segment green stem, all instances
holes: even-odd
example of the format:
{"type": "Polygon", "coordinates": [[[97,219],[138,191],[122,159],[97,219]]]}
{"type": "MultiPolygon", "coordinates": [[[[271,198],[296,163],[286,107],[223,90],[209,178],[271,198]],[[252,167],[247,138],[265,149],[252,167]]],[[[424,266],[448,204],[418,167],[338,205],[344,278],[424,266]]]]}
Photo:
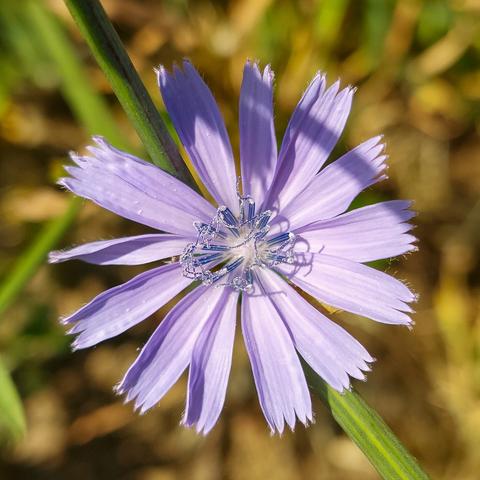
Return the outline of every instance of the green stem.
{"type": "Polygon", "coordinates": [[[304,369],[311,389],[317,393],[339,425],[364,453],[383,479],[394,480],[428,480],[428,476],[420,467],[416,461],[409,453],[379,415],[354,391],[347,391],[341,394],[326,384],[307,364],[303,363],[304,369]]]}
{"type": "Polygon", "coordinates": [[[173,174],[185,182],[194,185],[193,180],[179,153],[177,148],[157,110],[136,71],[118,35],[98,0],[64,0],[100,66],[107,77],[116,95],[133,124],[153,162],[160,167],[173,174]]]}

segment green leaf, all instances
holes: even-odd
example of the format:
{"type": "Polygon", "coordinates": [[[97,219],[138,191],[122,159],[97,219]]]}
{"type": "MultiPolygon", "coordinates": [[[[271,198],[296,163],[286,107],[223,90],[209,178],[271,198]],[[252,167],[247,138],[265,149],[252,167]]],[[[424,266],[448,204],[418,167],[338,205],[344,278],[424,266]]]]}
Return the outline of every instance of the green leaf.
{"type": "Polygon", "coordinates": [[[194,183],[182,158],[161,117],[136,71],[118,35],[98,0],[64,0],[100,66],[111,84],[112,88],[140,137],[148,153],[155,164],[193,186],[194,183]]]}
{"type": "Polygon", "coordinates": [[[26,422],[23,407],[15,386],[5,365],[0,356],[0,443],[15,441],[19,440],[25,433],[26,429],[26,422]]]}
{"type": "Polygon", "coordinates": [[[325,404],[337,422],[349,437],[355,442],[378,472],[382,478],[390,480],[425,480],[429,478],[379,415],[354,391],[347,391],[341,394],[326,384],[307,364],[303,362],[304,369],[310,386],[319,396],[325,404]]]}

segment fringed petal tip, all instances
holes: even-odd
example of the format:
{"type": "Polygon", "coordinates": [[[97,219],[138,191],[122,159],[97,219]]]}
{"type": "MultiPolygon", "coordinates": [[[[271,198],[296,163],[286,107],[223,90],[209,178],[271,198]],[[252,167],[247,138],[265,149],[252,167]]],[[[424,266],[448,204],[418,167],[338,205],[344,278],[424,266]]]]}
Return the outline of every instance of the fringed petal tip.
{"type": "Polygon", "coordinates": [[[175,78],[179,74],[186,73],[194,71],[198,75],[200,75],[197,70],[193,65],[191,61],[188,57],[184,57],[180,66],[175,60],[172,64],[170,71],[164,66],[166,65],[161,64],[156,67],[154,67],[154,71],[157,76],[158,84],[169,78],[175,78]]]}
{"type": "Polygon", "coordinates": [[[302,424],[306,428],[315,423],[312,412],[307,415],[300,416],[298,412],[295,412],[294,418],[289,420],[284,416],[283,421],[280,425],[273,425],[267,420],[268,425],[270,430],[270,436],[272,437],[278,434],[281,438],[283,436],[286,426],[293,434],[295,431],[295,429],[298,424],[302,424]]]}
{"type": "MultiPolygon", "coordinates": [[[[118,396],[121,397],[124,405],[129,404],[132,400],[132,398],[129,398],[128,392],[124,385],[123,379],[122,381],[117,382],[112,389],[113,393],[118,396]]],[[[136,406],[134,404],[133,408],[135,412],[136,406]]]]}
{"type": "Polygon", "coordinates": [[[132,394],[132,391],[127,388],[122,380],[116,384],[113,388],[114,394],[121,397],[124,405],[130,404],[134,412],[140,415],[143,415],[151,408],[156,405],[154,404],[148,407],[147,407],[140,402],[137,395],[132,394]]]}
{"type": "Polygon", "coordinates": [[[377,362],[375,357],[370,356],[366,350],[365,351],[366,355],[363,357],[363,361],[360,361],[357,367],[346,373],[350,376],[349,377],[364,381],[366,380],[366,377],[372,370],[373,363],[377,362]]]}
{"type": "MultiPolygon", "coordinates": [[[[354,93],[358,90],[358,87],[355,86],[350,84],[346,84],[348,85],[343,86],[342,91],[346,92],[345,93],[349,92],[354,93]]],[[[342,81],[341,77],[336,77],[335,83],[334,81],[331,86],[333,86],[335,85],[339,90],[342,82],[342,81]]],[[[317,74],[322,72],[318,71],[317,70],[317,74]]]]}
{"type": "Polygon", "coordinates": [[[84,345],[81,340],[80,335],[81,332],[75,331],[75,327],[72,328],[66,332],[69,335],[77,335],[70,345],[70,348],[72,352],[73,353],[83,349],[88,348],[93,345],[84,345]]]}
{"type": "MultiPolygon", "coordinates": [[[[104,136],[100,135],[93,135],[91,138],[92,142],[98,146],[106,150],[113,148],[107,141],[104,136]]],[[[79,161],[85,161],[85,157],[74,150],[70,150],[67,155],[76,163],[79,161]]],[[[95,148],[93,145],[87,145],[86,148],[89,152],[92,147],[95,148]]]]}
{"type": "MultiPolygon", "coordinates": [[[[103,136],[99,135],[93,135],[92,138],[93,142],[99,147],[105,150],[108,150],[112,148],[112,147],[103,136]]],[[[93,147],[91,146],[86,146],[89,151],[93,147]]]]}
{"type": "Polygon", "coordinates": [[[267,64],[264,68],[262,72],[260,65],[260,60],[256,59],[250,59],[246,59],[245,68],[249,68],[253,70],[259,79],[260,79],[272,86],[274,81],[275,77],[274,71],[272,69],[270,64],[267,64]]]}
{"type": "Polygon", "coordinates": [[[165,83],[165,79],[169,74],[167,70],[164,66],[165,65],[159,65],[158,67],[154,68],[154,71],[156,75],[157,79],[157,84],[160,86],[164,84],[165,83]]]}
{"type": "Polygon", "coordinates": [[[347,380],[343,384],[341,388],[330,385],[333,389],[337,391],[341,394],[345,394],[347,392],[353,392],[353,380],[361,381],[362,382],[366,382],[368,378],[368,374],[373,370],[370,365],[377,360],[370,356],[370,360],[366,360],[362,365],[358,365],[354,370],[350,369],[350,370],[346,372],[347,380]]]}
{"type": "Polygon", "coordinates": [[[123,399],[123,403],[124,405],[131,404],[133,412],[137,414],[142,416],[146,414],[149,410],[155,406],[156,405],[154,405],[147,407],[138,403],[134,403],[132,406],[132,400],[130,400],[128,396],[123,399]]]}
{"type": "Polygon", "coordinates": [[[62,257],[63,250],[56,250],[56,251],[52,251],[48,253],[48,255],[47,260],[49,264],[59,263],[64,261],[64,259],[62,257]]]}
{"type": "Polygon", "coordinates": [[[173,61],[171,65],[170,71],[164,64],[159,64],[153,68],[154,73],[157,75],[157,79],[161,79],[159,78],[162,77],[168,76],[175,73],[175,71],[178,71],[188,63],[193,69],[194,67],[191,61],[188,57],[183,57],[182,62],[182,66],[179,66],[177,61],[173,61]]]}
{"type": "MultiPolygon", "coordinates": [[[[348,96],[350,101],[353,99],[353,95],[357,92],[358,88],[355,86],[349,84],[345,86],[344,86],[342,90],[340,91],[339,95],[344,94],[342,95],[348,96]]],[[[339,78],[336,83],[340,86],[341,82],[339,78]]]]}
{"type": "MultiPolygon", "coordinates": [[[[75,314],[75,311],[74,313],[66,316],[61,316],[59,319],[59,323],[62,325],[66,326],[71,324],[74,320],[72,320],[72,316],[73,318],[75,314]]],[[[65,333],[70,334],[70,330],[65,333]]],[[[71,329],[75,328],[72,325],[71,329]]]]}
{"type": "Polygon", "coordinates": [[[273,84],[275,80],[275,74],[273,70],[272,69],[270,64],[267,64],[264,69],[263,74],[263,80],[268,82],[269,84],[273,85],[273,84]]]}
{"type": "Polygon", "coordinates": [[[70,158],[75,164],[76,162],[77,164],[81,157],[78,152],[72,150],[68,152],[69,159],[70,158]]]}
{"type": "MultiPolygon", "coordinates": [[[[418,302],[420,298],[420,294],[419,294],[413,290],[409,281],[402,279],[398,279],[398,282],[404,287],[404,294],[403,301],[407,304],[406,309],[402,310],[414,314],[416,310],[414,310],[409,306],[418,302]]],[[[397,279],[397,278],[392,275],[389,275],[393,278],[397,279]]]]}
{"type": "Polygon", "coordinates": [[[412,332],[415,326],[415,321],[411,320],[410,322],[404,325],[409,331],[410,332],[412,332]]]}
{"type": "Polygon", "coordinates": [[[162,64],[158,65],[154,70],[157,76],[158,83],[163,82],[170,78],[176,79],[174,78],[179,74],[183,74],[188,67],[194,70],[198,73],[194,66],[188,58],[184,58],[180,66],[175,60],[172,64],[170,70],[166,66],[162,64]]]}
{"type": "Polygon", "coordinates": [[[124,404],[128,404],[133,402],[133,411],[138,414],[142,416],[146,414],[150,410],[158,404],[158,402],[151,403],[146,405],[145,401],[139,399],[138,396],[131,395],[130,392],[124,392],[127,394],[124,400],[124,404]]]}
{"type": "Polygon", "coordinates": [[[180,426],[191,429],[194,429],[196,433],[205,437],[206,435],[210,433],[217,423],[217,421],[210,425],[204,423],[196,422],[189,422],[187,419],[187,415],[185,412],[182,418],[179,423],[180,426]]]}
{"type": "Polygon", "coordinates": [[[70,346],[72,353],[92,347],[95,347],[98,342],[92,343],[81,328],[80,324],[75,324],[73,327],[66,331],[66,334],[72,336],[77,335],[71,343],[70,346]]]}
{"type": "Polygon", "coordinates": [[[69,185],[69,177],[60,177],[56,182],[57,185],[62,188],[68,191],[72,191],[70,186],[69,185]]]}
{"type": "Polygon", "coordinates": [[[342,395],[347,392],[351,392],[353,388],[353,384],[352,383],[353,379],[363,382],[367,382],[367,376],[371,371],[371,367],[365,363],[362,365],[357,366],[354,370],[352,369],[344,372],[344,376],[341,380],[341,385],[335,385],[329,384],[331,388],[332,388],[342,395]]]}

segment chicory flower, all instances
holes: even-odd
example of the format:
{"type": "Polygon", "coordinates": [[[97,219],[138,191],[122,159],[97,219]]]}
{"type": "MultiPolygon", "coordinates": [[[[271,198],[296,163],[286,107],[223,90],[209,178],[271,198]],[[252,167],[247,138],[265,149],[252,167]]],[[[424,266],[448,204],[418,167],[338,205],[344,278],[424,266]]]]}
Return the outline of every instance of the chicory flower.
{"type": "Polygon", "coordinates": [[[239,180],[227,131],[213,96],[193,66],[186,60],[181,69],[175,66],[171,75],[162,67],[156,72],[164,103],[194,168],[215,202],[214,206],[185,184],[155,166],[115,148],[97,136],[87,156],[71,155],[74,165],[65,167],[70,176],[59,181],[65,188],[121,216],[162,232],[95,242],[50,254],[51,263],[75,259],[101,265],[134,265],[171,259],[102,294],[63,321],[75,336],[74,349],[90,347],[119,334],[144,320],[192,284],[196,287],[184,296],[158,326],[116,389],[143,412],[155,406],[188,367],[189,371],[187,401],[183,423],[207,434],[216,423],[223,407],[231,364],[238,305],[242,330],[263,412],[272,431],[283,432],[285,423],[293,429],[297,418],[305,424],[312,420],[311,400],[298,354],[330,385],[339,391],[350,388],[350,377],[362,379],[373,359],[353,337],[308,302],[300,290],[321,302],[383,323],[409,326],[413,293],[397,279],[362,263],[397,256],[413,250],[415,238],[408,233],[412,214],[409,201],[389,201],[347,211],[352,201],[364,189],[385,178],[386,158],[381,136],[372,137],[324,168],[326,161],[342,133],[350,111],[354,88],[340,89],[339,81],[328,87],[324,74],[316,74],[297,106],[288,125],[278,153],[273,118],[273,72],[267,66],[262,73],[257,64],[248,62],[244,69],[239,109],[241,171],[239,180]]]}

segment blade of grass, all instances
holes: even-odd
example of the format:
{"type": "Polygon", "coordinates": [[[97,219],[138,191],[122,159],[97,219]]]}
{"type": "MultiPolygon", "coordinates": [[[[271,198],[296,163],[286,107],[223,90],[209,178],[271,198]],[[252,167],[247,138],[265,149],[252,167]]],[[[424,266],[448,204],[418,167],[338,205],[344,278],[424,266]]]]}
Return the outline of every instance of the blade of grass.
{"type": "Polygon", "coordinates": [[[26,422],[24,413],[20,398],[18,394],[9,372],[4,363],[0,356],[0,443],[18,440],[23,436],[26,430],[26,422]]]}
{"type": "Polygon", "coordinates": [[[315,16],[314,31],[318,41],[321,46],[322,56],[326,56],[329,54],[324,52],[325,49],[330,50],[335,44],[338,37],[342,31],[342,23],[346,14],[348,4],[348,0],[338,0],[335,2],[318,2],[317,9],[315,16]]]}
{"type": "Polygon", "coordinates": [[[111,84],[112,88],[140,137],[153,162],[162,168],[172,173],[185,182],[193,186],[194,183],[182,159],[176,146],[133,65],[118,35],[98,0],[64,0],[100,66],[111,84]]]}
{"type": "Polygon", "coordinates": [[[385,44],[385,40],[392,18],[393,11],[395,4],[390,0],[367,0],[365,12],[365,17],[363,21],[364,35],[364,41],[362,42],[371,63],[370,68],[373,69],[379,65],[385,44]]]}
{"type": "MultiPolygon", "coordinates": [[[[159,114],[131,62],[118,36],[99,2],[95,0],[85,1],[65,1],[111,84],[114,91],[137,131],[154,163],[179,177],[193,186],[194,182],[159,114]]],[[[59,46],[61,44],[68,44],[68,38],[40,6],[32,4],[30,8],[32,19],[39,31],[46,35],[45,45],[62,76],[63,90],[74,111],[90,132],[109,135],[104,126],[114,123],[113,118],[109,121],[98,123],[98,112],[103,110],[102,103],[91,98],[97,96],[86,80],[80,96],[75,75],[81,70],[71,47],[59,46]],[[80,104],[94,105],[93,111],[80,104]]],[[[70,216],[70,209],[65,216],[57,220],[58,225],[66,225],[61,231],[56,229],[55,222],[47,225],[23,255],[0,286],[0,313],[4,311],[12,302],[55,244],[73,221],[74,215],[70,216]]],[[[75,212],[79,205],[78,200],[72,200],[71,211],[75,212]]],[[[100,118],[108,119],[109,113],[106,109],[100,114],[100,118]]]]}
{"type": "Polygon", "coordinates": [[[25,17],[31,27],[29,35],[34,35],[36,40],[42,49],[51,59],[61,79],[60,87],[63,95],[76,117],[87,129],[91,133],[103,134],[112,143],[118,147],[124,149],[128,148],[125,137],[116,125],[115,121],[102,97],[96,94],[79,60],[71,42],[55,16],[44,7],[42,3],[29,1],[23,11],[25,17]]]}
{"type": "Polygon", "coordinates": [[[379,415],[354,391],[347,391],[341,394],[326,384],[304,361],[303,363],[304,368],[310,388],[315,391],[329,410],[336,421],[345,432],[364,453],[383,479],[394,480],[425,480],[429,478],[379,415]]]}
{"type": "Polygon", "coordinates": [[[28,23],[24,14],[24,8],[28,0],[21,4],[14,2],[0,2],[0,46],[2,53],[2,58],[14,62],[16,75],[18,82],[29,76],[40,78],[42,76],[45,63],[45,53],[39,48],[36,41],[32,41],[31,34],[28,23]]]}
{"type": "MultiPolygon", "coordinates": [[[[16,21],[21,23],[23,29],[26,25],[31,25],[31,34],[36,37],[33,44],[52,61],[52,68],[56,69],[60,77],[62,91],[73,112],[89,133],[98,133],[107,137],[118,146],[122,146],[125,142],[120,131],[115,126],[115,120],[107,106],[97,94],[83,71],[81,64],[75,54],[70,40],[61,27],[52,16],[41,4],[34,2],[27,2],[24,8],[10,16],[12,22],[16,21]]],[[[0,315],[8,308],[45,259],[47,254],[61,238],[73,222],[82,200],[73,198],[64,215],[44,226],[38,235],[27,248],[10,270],[0,285],[0,315]]],[[[27,64],[23,70],[28,71],[27,64]]],[[[13,29],[16,25],[10,25],[13,29]]]]}
{"type": "Polygon", "coordinates": [[[8,308],[25,285],[43,262],[48,252],[62,237],[74,220],[81,203],[81,199],[77,198],[72,198],[65,214],[53,220],[45,225],[30,246],[25,250],[16,263],[9,274],[2,283],[0,290],[0,315],[8,308]]]}

